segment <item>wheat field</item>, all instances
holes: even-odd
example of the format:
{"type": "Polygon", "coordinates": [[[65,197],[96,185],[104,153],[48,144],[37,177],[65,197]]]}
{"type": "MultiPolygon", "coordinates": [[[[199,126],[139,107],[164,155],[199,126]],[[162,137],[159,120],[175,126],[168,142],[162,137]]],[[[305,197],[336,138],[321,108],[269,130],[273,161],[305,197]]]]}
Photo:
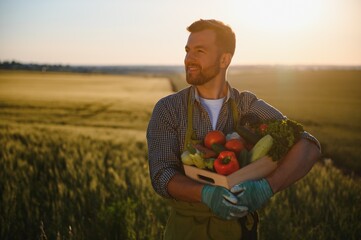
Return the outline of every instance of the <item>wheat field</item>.
{"type": "MultiPolygon", "coordinates": [[[[121,75],[22,72],[0,71],[0,239],[161,239],[168,214],[168,208],[164,200],[155,194],[150,184],[145,137],[145,130],[155,102],[160,98],[171,93],[171,85],[168,79],[121,75]]],[[[358,177],[346,174],[334,166],[333,161],[325,158],[317,164],[306,177],[285,191],[275,195],[267,206],[260,211],[260,239],[360,239],[361,219],[361,210],[360,201],[361,183],[358,177]]]]}

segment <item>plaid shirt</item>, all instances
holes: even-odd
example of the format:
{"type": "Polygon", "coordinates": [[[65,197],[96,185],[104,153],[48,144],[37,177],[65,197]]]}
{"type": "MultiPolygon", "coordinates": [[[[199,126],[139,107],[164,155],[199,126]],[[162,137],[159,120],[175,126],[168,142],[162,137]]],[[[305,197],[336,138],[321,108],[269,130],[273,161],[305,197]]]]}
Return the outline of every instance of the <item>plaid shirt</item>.
{"type": "MultiPolygon", "coordinates": [[[[213,130],[210,119],[206,110],[201,104],[195,87],[191,86],[171,95],[161,99],[156,105],[150,120],[147,131],[148,151],[150,174],[152,184],[156,192],[162,196],[167,198],[171,198],[167,190],[168,181],[177,173],[184,173],[183,166],[180,158],[184,145],[187,126],[187,111],[188,95],[190,94],[191,100],[194,105],[193,112],[193,130],[197,139],[203,139],[208,132],[213,130]]],[[[233,125],[232,111],[229,99],[234,99],[239,110],[240,124],[245,125],[265,120],[278,119],[287,118],[276,109],[262,100],[257,98],[253,93],[246,91],[240,92],[236,89],[229,87],[227,96],[221,108],[216,128],[226,134],[234,132],[233,125]]],[[[320,149],[318,140],[305,131],[303,137],[315,142],[320,149]]]]}

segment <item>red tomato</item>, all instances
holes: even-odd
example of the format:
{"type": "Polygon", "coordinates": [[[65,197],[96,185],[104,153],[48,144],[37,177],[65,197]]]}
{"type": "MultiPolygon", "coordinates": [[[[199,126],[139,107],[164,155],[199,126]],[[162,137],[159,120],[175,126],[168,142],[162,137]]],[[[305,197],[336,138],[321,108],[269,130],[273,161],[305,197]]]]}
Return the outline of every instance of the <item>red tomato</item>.
{"type": "Polygon", "coordinates": [[[223,145],[226,143],[226,138],[222,131],[214,130],[216,131],[211,131],[207,133],[204,140],[204,144],[207,148],[212,149],[212,145],[214,144],[218,144],[223,145]]]}
{"type": "Polygon", "coordinates": [[[231,139],[227,141],[225,145],[225,148],[236,153],[237,154],[239,154],[245,147],[244,143],[241,140],[237,139],[231,139]]]}
{"type": "Polygon", "coordinates": [[[261,124],[259,127],[260,132],[262,133],[266,131],[268,127],[268,125],[266,124],[261,124]]]}

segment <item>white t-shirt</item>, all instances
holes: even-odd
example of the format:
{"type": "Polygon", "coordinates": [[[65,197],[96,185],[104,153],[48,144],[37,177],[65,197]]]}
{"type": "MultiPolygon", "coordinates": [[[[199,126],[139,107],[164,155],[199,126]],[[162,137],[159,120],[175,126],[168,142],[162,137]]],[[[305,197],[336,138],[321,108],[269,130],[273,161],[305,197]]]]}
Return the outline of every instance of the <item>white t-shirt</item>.
{"type": "Polygon", "coordinates": [[[211,121],[213,130],[216,130],[216,126],[220,111],[225,98],[217,99],[214,100],[206,99],[199,97],[201,103],[205,108],[207,111],[211,121]]]}

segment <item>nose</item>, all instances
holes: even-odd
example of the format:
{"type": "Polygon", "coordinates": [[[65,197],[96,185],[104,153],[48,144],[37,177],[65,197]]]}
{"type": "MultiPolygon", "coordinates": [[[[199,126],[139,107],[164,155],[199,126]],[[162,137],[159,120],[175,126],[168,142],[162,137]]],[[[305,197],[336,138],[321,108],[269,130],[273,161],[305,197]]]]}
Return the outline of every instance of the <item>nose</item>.
{"type": "Polygon", "coordinates": [[[193,54],[189,51],[188,51],[185,56],[184,61],[184,62],[186,65],[195,61],[195,57],[194,54],[193,54]]]}

